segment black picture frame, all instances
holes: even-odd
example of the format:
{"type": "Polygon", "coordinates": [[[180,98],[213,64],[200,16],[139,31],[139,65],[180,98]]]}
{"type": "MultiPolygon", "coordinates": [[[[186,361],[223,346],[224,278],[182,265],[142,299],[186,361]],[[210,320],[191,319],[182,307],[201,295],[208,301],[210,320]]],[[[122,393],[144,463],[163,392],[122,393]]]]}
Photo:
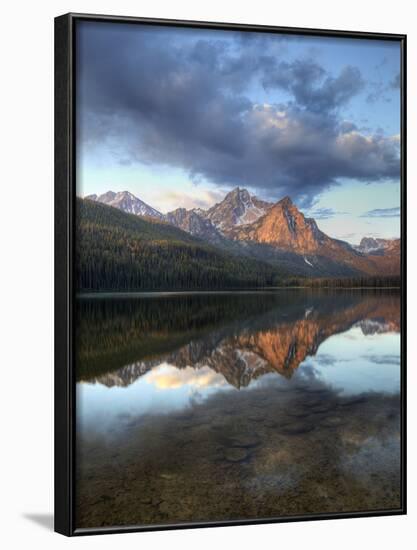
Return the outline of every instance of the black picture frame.
{"type": "Polygon", "coordinates": [[[306,28],[294,28],[256,25],[191,21],[69,13],[55,18],[55,531],[67,536],[223,526],[321,520],[326,519],[381,516],[406,514],[406,290],[406,80],[406,35],[365,32],[326,30],[306,28]],[[288,34],[310,36],[395,41],[401,44],[401,508],[392,510],[321,514],[248,520],[141,526],[119,526],[100,528],[77,529],[74,522],[75,460],[75,386],[73,346],[75,334],[74,311],[74,258],[75,166],[75,91],[77,83],[75,76],[75,29],[78,21],[115,22],[131,25],[135,24],[183,27],[265,33],[288,34]]]}

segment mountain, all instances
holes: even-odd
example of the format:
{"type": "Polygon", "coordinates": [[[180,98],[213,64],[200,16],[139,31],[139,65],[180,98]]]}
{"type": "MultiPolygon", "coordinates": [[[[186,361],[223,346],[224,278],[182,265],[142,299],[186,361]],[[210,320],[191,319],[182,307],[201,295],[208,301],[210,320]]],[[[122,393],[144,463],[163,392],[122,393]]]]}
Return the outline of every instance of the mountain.
{"type": "Polygon", "coordinates": [[[162,220],[164,218],[163,214],[158,211],[141,200],[128,191],[125,191],[116,193],[112,191],[109,191],[99,196],[95,194],[87,196],[86,199],[99,202],[126,212],[140,216],[145,216],[162,220]]]}
{"type": "Polygon", "coordinates": [[[375,254],[379,255],[390,254],[400,254],[400,239],[385,239],[379,238],[363,237],[359,245],[354,248],[364,254],[375,254]]]}
{"type": "Polygon", "coordinates": [[[223,201],[216,204],[205,212],[203,210],[202,215],[211,221],[220,231],[225,232],[236,226],[252,223],[265,214],[272,205],[272,204],[261,200],[249,194],[248,190],[237,187],[227,194],[223,201]]]}
{"type": "Polygon", "coordinates": [[[374,275],[399,276],[401,272],[401,239],[376,239],[379,241],[378,248],[369,249],[365,244],[364,250],[367,251],[362,253],[371,267],[368,273],[374,275]]]}
{"type": "Polygon", "coordinates": [[[301,254],[315,254],[325,245],[330,245],[333,240],[320,231],[314,219],[305,217],[292,202],[288,196],[281,200],[269,208],[267,212],[253,223],[235,227],[228,232],[229,237],[236,240],[254,241],[258,243],[263,243],[270,244],[284,250],[295,252],[301,254]]]}
{"type": "MultiPolygon", "coordinates": [[[[395,252],[400,247],[395,244],[386,245],[384,249],[384,260],[381,254],[371,256],[360,249],[356,249],[348,243],[340,240],[331,238],[319,229],[315,220],[304,216],[293,203],[289,197],[285,197],[268,209],[266,213],[253,223],[235,227],[227,231],[227,237],[233,240],[250,244],[255,253],[254,245],[266,245],[269,252],[269,261],[284,261],[285,256],[283,252],[291,255],[294,263],[293,271],[297,272],[297,258],[303,260],[307,267],[303,266],[308,276],[325,276],[327,272],[332,276],[391,275],[397,275],[400,271],[399,255],[395,252]]],[[[266,257],[266,251],[261,256],[266,257]]]]}
{"type": "MultiPolygon", "coordinates": [[[[319,229],[315,220],[304,216],[288,196],[274,204],[251,196],[247,190],[237,187],[226,195],[225,199],[207,210],[178,210],[166,216],[166,220],[189,232],[240,256],[245,256],[268,262],[288,272],[298,276],[319,277],[357,277],[365,275],[398,275],[400,271],[399,252],[399,242],[385,241],[384,253],[373,251],[371,258],[368,250],[354,247],[343,241],[331,238],[319,229]],[[211,225],[204,224],[204,220],[209,221],[211,225]]],[[[382,245],[381,238],[378,247],[382,245]]]]}
{"type": "Polygon", "coordinates": [[[210,243],[219,244],[222,238],[221,234],[211,222],[211,221],[203,216],[196,210],[187,210],[184,208],[179,208],[166,214],[163,214],[140,199],[131,193],[127,191],[116,193],[112,191],[109,191],[99,196],[95,194],[84,197],[88,200],[99,202],[119,209],[126,213],[134,214],[143,217],[148,217],[167,222],[185,231],[210,243]]]}
{"type": "Polygon", "coordinates": [[[76,258],[78,291],[193,290],[270,286],[278,283],[278,270],[266,263],[246,258],[240,258],[215,247],[163,221],[125,213],[118,209],[90,200],[77,199],[77,241],[76,258]]]}
{"type": "Polygon", "coordinates": [[[270,264],[282,274],[286,272],[297,277],[321,278],[330,277],[395,276],[400,275],[400,240],[363,238],[359,246],[353,246],[346,242],[332,238],[320,230],[315,220],[304,216],[288,196],[274,204],[257,198],[244,189],[237,187],[227,194],[223,200],[207,210],[179,208],[164,215],[127,191],[117,193],[110,191],[100,196],[90,195],[85,199],[114,207],[124,212],[134,214],[138,217],[152,219],[167,223],[219,249],[219,253],[234,254],[241,262],[245,258],[270,264]]]}
{"type": "Polygon", "coordinates": [[[221,244],[223,240],[221,233],[216,228],[209,219],[206,218],[201,215],[195,210],[187,210],[184,208],[179,208],[171,212],[168,212],[164,217],[165,221],[193,235],[213,244],[221,244]]]}

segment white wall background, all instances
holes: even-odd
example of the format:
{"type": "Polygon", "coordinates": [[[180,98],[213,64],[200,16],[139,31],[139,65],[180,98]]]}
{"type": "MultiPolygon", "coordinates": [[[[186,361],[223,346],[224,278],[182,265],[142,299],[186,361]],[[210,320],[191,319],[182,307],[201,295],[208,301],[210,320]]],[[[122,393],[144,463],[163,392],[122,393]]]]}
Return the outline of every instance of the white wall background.
{"type": "Polygon", "coordinates": [[[40,2],[8,2],[2,5],[0,38],[1,110],[0,124],[2,148],[0,206],[0,336],[0,418],[1,422],[0,441],[0,539],[3,548],[24,548],[28,546],[59,549],[69,544],[77,548],[144,547],[182,549],[275,547],[295,550],[301,548],[312,550],[366,548],[390,549],[415,547],[417,512],[417,408],[416,321],[413,307],[417,304],[414,284],[417,274],[413,247],[416,240],[417,168],[415,160],[417,151],[417,35],[415,3],[407,0],[388,1],[384,0],[296,0],[288,2],[212,0],[202,2],[187,0],[140,2],[121,0],[80,1],[44,0],[40,2]],[[408,354],[409,420],[409,516],[286,524],[78,538],[70,540],[52,532],[53,488],[53,117],[53,18],[68,11],[262,24],[400,33],[408,33],[409,109],[408,177],[409,245],[409,350],[408,354]]]}

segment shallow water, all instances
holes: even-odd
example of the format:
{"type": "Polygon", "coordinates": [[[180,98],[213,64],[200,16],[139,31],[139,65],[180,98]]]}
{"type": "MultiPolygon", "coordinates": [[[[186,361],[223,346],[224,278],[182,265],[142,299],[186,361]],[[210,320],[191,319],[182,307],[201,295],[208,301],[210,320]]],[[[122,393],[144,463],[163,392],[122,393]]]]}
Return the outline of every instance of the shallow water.
{"type": "Polygon", "coordinates": [[[262,518],[307,514],[396,509],[400,504],[400,295],[386,291],[317,291],[285,290],[272,292],[224,293],[82,298],[78,300],[77,362],[76,521],[78,527],[136,525],[262,518]]]}

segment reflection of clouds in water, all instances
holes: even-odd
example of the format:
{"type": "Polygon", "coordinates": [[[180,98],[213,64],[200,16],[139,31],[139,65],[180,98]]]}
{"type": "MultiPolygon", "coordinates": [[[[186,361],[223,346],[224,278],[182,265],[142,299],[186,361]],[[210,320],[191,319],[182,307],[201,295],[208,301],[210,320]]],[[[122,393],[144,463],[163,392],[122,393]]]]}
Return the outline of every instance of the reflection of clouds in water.
{"type": "Polygon", "coordinates": [[[207,367],[196,369],[189,367],[180,369],[166,363],[162,363],[128,385],[107,387],[97,383],[77,383],[77,419],[80,430],[84,431],[105,433],[107,430],[118,429],[129,423],[132,417],[139,417],[150,414],[159,414],[163,415],[193,407],[215,393],[234,390],[227,382],[224,377],[207,367]]]}
{"type": "Polygon", "coordinates": [[[177,389],[186,386],[190,388],[217,388],[227,385],[226,381],[222,375],[215,372],[208,367],[204,367],[200,369],[195,369],[191,367],[187,367],[181,370],[166,364],[164,364],[153,370],[145,376],[146,383],[154,385],[157,388],[162,390],[177,389]]]}
{"type": "Polygon", "coordinates": [[[398,393],[400,386],[400,334],[391,332],[385,333],[363,334],[360,327],[356,326],[344,333],[332,336],[321,345],[316,355],[308,358],[299,368],[299,372],[304,374],[305,369],[310,369],[316,378],[346,394],[358,394],[371,391],[379,392],[398,393]]]}
{"type": "Polygon", "coordinates": [[[344,333],[344,338],[347,340],[357,341],[361,339],[361,335],[355,332],[344,333]]]}
{"type": "Polygon", "coordinates": [[[401,361],[400,360],[400,356],[396,355],[391,355],[387,354],[385,355],[364,355],[364,358],[371,362],[382,365],[384,364],[391,365],[400,365],[401,361]]]}
{"type": "MultiPolygon", "coordinates": [[[[251,380],[246,390],[251,391],[257,388],[279,387],[284,391],[290,391],[299,384],[306,385],[312,390],[319,385],[346,395],[356,395],[368,392],[381,392],[393,394],[399,392],[400,382],[399,349],[400,339],[399,334],[377,334],[370,336],[363,335],[357,326],[346,333],[334,335],[323,342],[315,356],[308,357],[298,368],[290,380],[275,372],[264,374],[251,380]],[[361,339],[353,340],[349,338],[352,333],[356,338],[359,334],[361,339]]],[[[209,397],[226,391],[232,393],[238,390],[226,380],[227,373],[217,372],[207,366],[179,368],[166,362],[154,367],[125,388],[115,386],[108,388],[100,384],[79,384],[77,397],[78,417],[81,423],[93,426],[100,417],[99,427],[104,430],[106,425],[119,422],[116,417],[121,414],[137,415],[166,413],[191,407],[205,400],[209,397]]]]}
{"type": "Polygon", "coordinates": [[[323,354],[318,355],[315,360],[319,365],[327,366],[329,365],[333,365],[337,362],[337,358],[331,355],[323,353],[323,354]]]}

